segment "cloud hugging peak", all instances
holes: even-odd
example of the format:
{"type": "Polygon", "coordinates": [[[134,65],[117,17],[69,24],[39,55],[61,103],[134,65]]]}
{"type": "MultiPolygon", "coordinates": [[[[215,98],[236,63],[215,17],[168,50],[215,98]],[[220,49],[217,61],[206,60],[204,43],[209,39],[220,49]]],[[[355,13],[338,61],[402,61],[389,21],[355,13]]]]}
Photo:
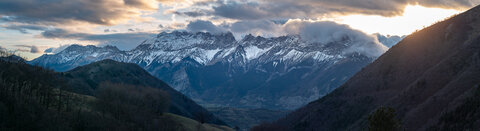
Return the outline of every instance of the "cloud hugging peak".
{"type": "Polygon", "coordinates": [[[334,42],[343,41],[350,41],[348,47],[344,52],[345,54],[356,52],[363,54],[370,57],[377,57],[384,53],[388,48],[384,45],[379,42],[376,36],[367,34],[361,31],[350,28],[348,25],[339,24],[334,22],[327,21],[313,22],[309,21],[293,20],[295,21],[290,21],[285,24],[284,29],[288,34],[298,34],[303,40],[320,44],[326,44],[334,42]]]}
{"type": "Polygon", "coordinates": [[[275,32],[275,36],[292,35],[298,35],[306,42],[314,44],[327,44],[340,41],[348,40],[352,44],[344,51],[347,53],[357,52],[372,57],[377,57],[385,52],[388,48],[384,45],[380,43],[375,35],[370,35],[358,30],[353,29],[346,25],[328,21],[315,21],[295,19],[296,20],[290,20],[284,23],[276,23],[272,21],[263,21],[237,22],[230,25],[215,25],[211,22],[202,20],[192,21],[187,25],[187,30],[193,32],[210,32],[215,33],[232,32],[236,35],[237,39],[241,39],[241,35],[249,34],[249,32],[257,32],[261,34],[253,34],[255,35],[262,35],[261,32],[268,33],[275,32]],[[264,28],[257,28],[259,27],[266,27],[264,28]]]}

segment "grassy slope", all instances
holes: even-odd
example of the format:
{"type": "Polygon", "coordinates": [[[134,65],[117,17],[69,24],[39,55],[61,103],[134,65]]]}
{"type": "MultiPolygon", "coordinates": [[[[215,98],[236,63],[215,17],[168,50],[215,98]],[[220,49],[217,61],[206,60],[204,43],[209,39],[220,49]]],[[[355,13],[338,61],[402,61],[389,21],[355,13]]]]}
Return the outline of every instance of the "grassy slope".
{"type": "MultiPolygon", "coordinates": [[[[177,128],[178,130],[191,131],[234,131],[233,129],[227,126],[204,123],[202,124],[195,120],[189,118],[174,114],[170,113],[165,113],[164,115],[159,118],[173,121],[177,124],[182,126],[177,128]]],[[[75,102],[74,105],[78,105],[77,106],[73,108],[80,108],[84,110],[95,111],[91,105],[91,103],[93,103],[97,100],[96,98],[92,96],[73,93],[70,94],[72,94],[80,100],[75,102]]]]}
{"type": "Polygon", "coordinates": [[[246,109],[242,108],[220,107],[209,107],[211,108],[207,108],[207,109],[218,117],[223,120],[232,127],[237,127],[242,130],[245,129],[245,130],[262,123],[265,122],[271,122],[284,116],[289,112],[287,111],[274,110],[262,109],[246,109]]]}
{"type": "Polygon", "coordinates": [[[202,124],[197,121],[181,116],[169,113],[166,113],[164,117],[163,118],[175,120],[174,121],[181,124],[183,130],[192,131],[197,131],[195,130],[202,131],[234,131],[234,130],[226,126],[220,125],[215,125],[206,123],[202,124]]]}

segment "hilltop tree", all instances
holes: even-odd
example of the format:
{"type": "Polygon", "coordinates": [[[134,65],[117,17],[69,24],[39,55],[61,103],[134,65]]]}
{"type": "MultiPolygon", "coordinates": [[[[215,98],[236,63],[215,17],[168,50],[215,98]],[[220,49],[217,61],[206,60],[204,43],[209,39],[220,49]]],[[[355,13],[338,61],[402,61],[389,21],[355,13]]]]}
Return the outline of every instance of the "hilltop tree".
{"type": "Polygon", "coordinates": [[[372,114],[368,116],[368,127],[369,131],[396,131],[400,129],[400,122],[399,120],[395,118],[395,111],[393,108],[387,107],[383,107],[383,106],[379,108],[372,114]]]}
{"type": "Polygon", "coordinates": [[[133,124],[126,128],[131,129],[136,129],[140,128],[151,129],[156,129],[160,128],[156,122],[169,107],[169,97],[168,93],[162,90],[149,87],[143,87],[131,85],[123,84],[118,84],[107,82],[105,82],[100,84],[99,88],[97,90],[95,95],[98,99],[96,102],[97,109],[101,111],[103,116],[110,116],[117,120],[133,124]]]}

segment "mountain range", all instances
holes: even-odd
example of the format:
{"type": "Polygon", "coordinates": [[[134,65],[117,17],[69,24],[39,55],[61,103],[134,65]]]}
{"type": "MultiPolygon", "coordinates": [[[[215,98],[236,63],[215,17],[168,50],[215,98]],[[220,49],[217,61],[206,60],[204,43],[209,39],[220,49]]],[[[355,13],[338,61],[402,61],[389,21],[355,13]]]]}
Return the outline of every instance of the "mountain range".
{"type": "MultiPolygon", "coordinates": [[[[113,46],[102,47],[73,45],[56,54],[46,54],[27,63],[53,69],[57,71],[67,71],[79,66],[106,59],[137,64],[154,76],[157,77],[200,104],[213,107],[221,106],[226,107],[257,108],[280,109],[284,110],[294,109],[323,96],[335,89],[363,67],[377,58],[376,54],[381,53],[387,49],[376,40],[370,41],[360,40],[352,36],[347,35],[341,36],[335,40],[324,43],[307,41],[296,35],[267,38],[249,35],[238,41],[234,37],[231,33],[214,34],[201,32],[196,33],[176,31],[169,33],[162,32],[153,38],[146,40],[134,49],[127,51],[122,51],[113,46]],[[374,50],[355,50],[363,46],[369,46],[374,50]]],[[[386,44],[393,44],[402,39],[395,37],[381,37],[386,44]]]]}

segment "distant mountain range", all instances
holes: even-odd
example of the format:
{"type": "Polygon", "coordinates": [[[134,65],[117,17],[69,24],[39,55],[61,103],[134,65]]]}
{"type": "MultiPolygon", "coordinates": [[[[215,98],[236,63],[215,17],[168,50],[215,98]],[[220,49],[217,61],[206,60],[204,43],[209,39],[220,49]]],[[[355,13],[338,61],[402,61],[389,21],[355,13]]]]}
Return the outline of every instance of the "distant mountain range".
{"type": "Polygon", "coordinates": [[[264,130],[280,129],[285,130],[364,130],[368,128],[368,116],[376,109],[382,106],[393,108],[401,122],[401,130],[480,130],[480,24],[480,7],[478,6],[463,13],[414,33],[404,38],[401,42],[394,46],[376,60],[357,73],[344,84],[328,95],[301,108],[272,124],[265,124],[256,128],[264,130]]]}
{"type": "MultiPolygon", "coordinates": [[[[238,42],[231,33],[215,34],[198,32],[194,33],[175,31],[171,33],[160,33],[155,37],[147,40],[131,51],[122,51],[112,46],[101,47],[72,45],[59,53],[51,55],[46,54],[28,63],[54,69],[58,71],[67,71],[76,67],[105,59],[110,59],[123,62],[134,63],[145,69],[151,74],[159,78],[177,90],[190,97],[200,104],[210,106],[220,106],[250,108],[294,109],[321,97],[335,89],[363,67],[373,61],[377,57],[351,50],[360,43],[350,36],[345,35],[339,40],[326,43],[317,43],[304,40],[299,36],[294,35],[270,38],[256,37],[248,35],[238,42]]],[[[394,37],[382,37],[382,41],[389,45],[396,43],[401,39],[394,37]]],[[[367,45],[372,43],[362,43],[367,45]]]]}

